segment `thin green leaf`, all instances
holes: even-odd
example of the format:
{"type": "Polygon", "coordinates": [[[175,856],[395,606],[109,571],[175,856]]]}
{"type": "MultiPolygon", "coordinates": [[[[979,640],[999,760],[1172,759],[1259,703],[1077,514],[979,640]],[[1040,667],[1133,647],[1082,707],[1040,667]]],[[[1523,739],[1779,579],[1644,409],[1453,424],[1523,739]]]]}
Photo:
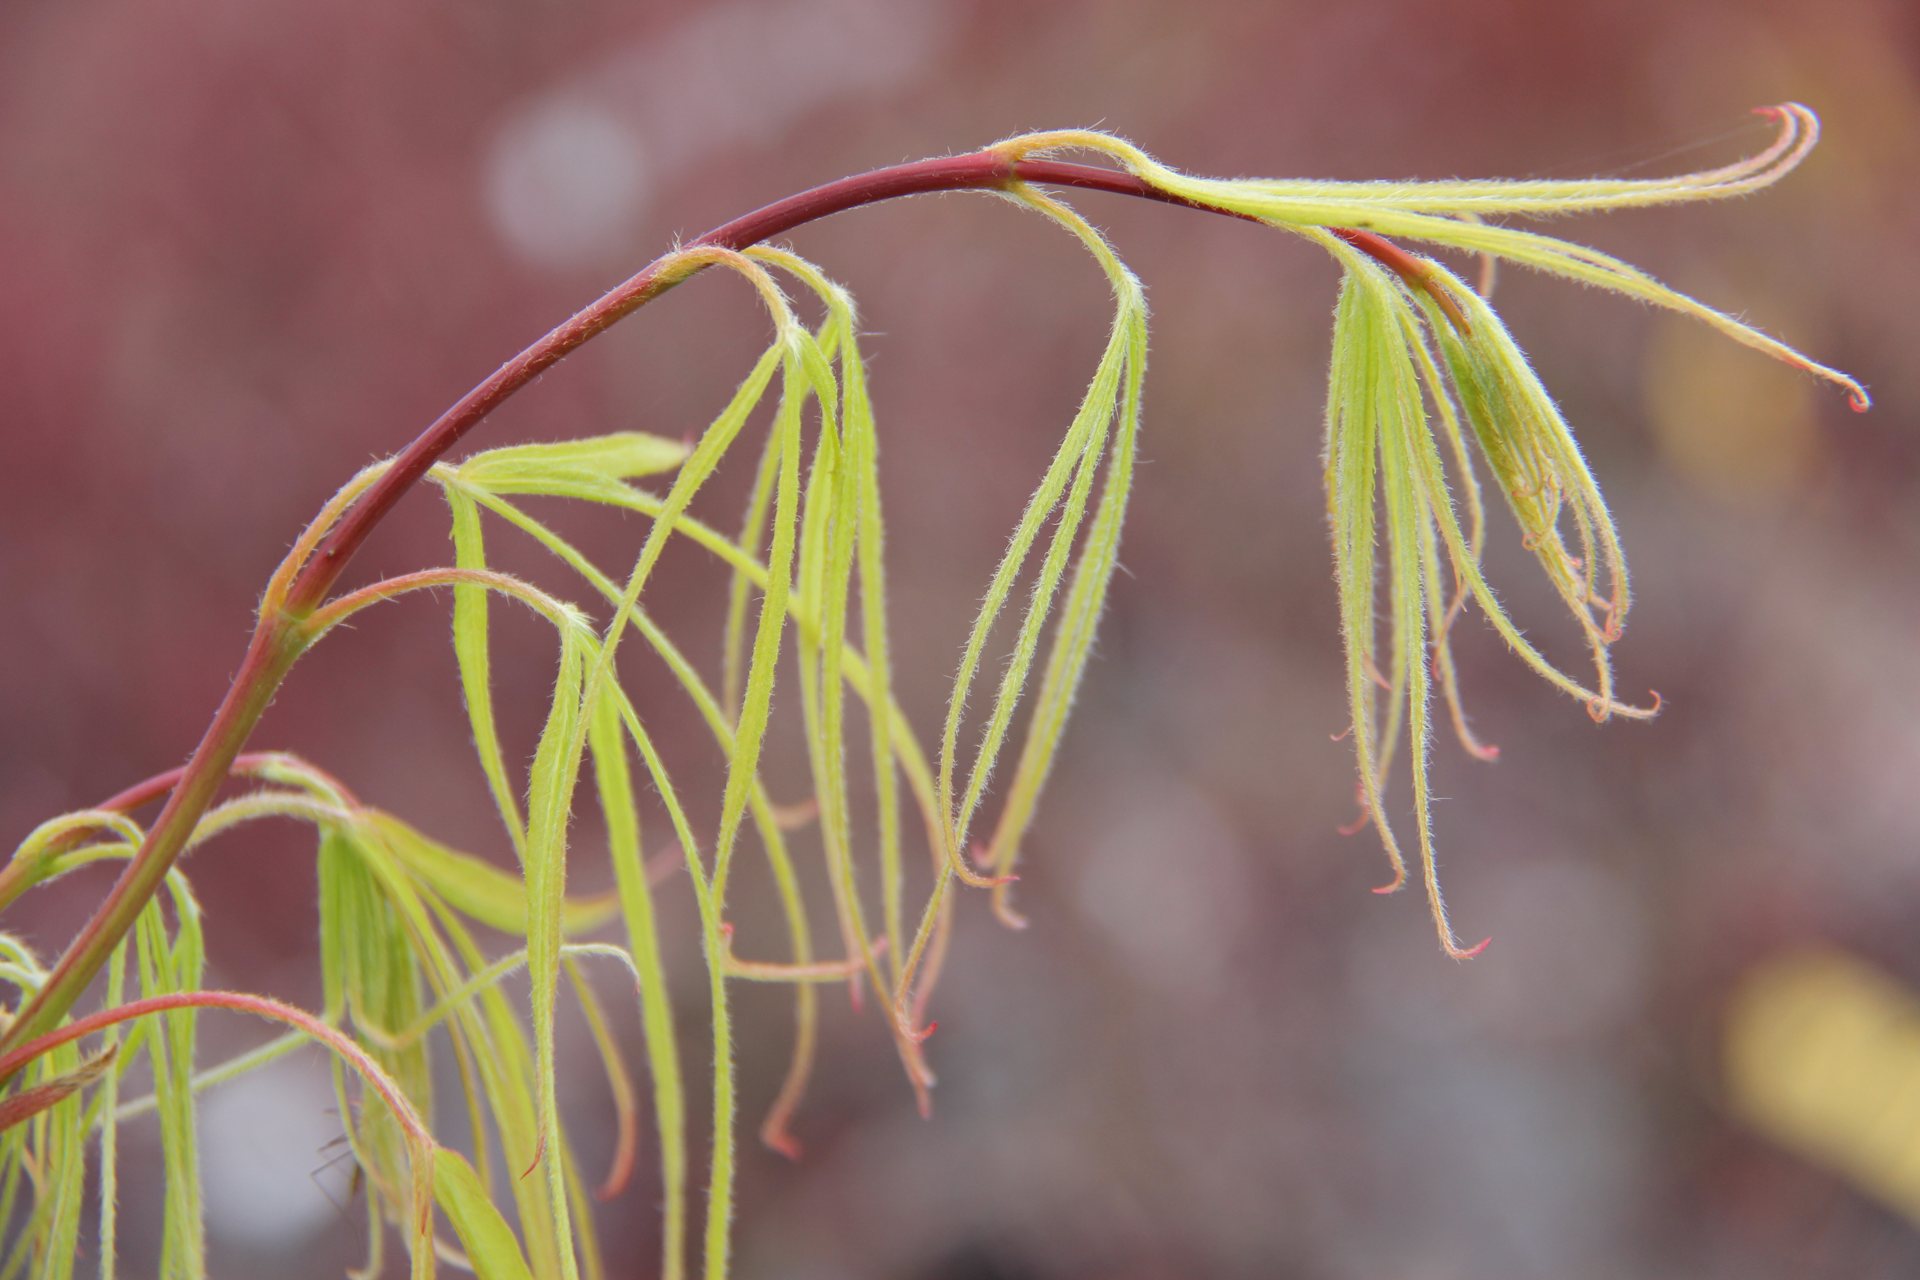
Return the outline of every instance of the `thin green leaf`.
{"type": "MultiPolygon", "coordinates": [[[[189,1277],[204,1277],[206,1253],[194,1101],[191,1085],[196,1013],[189,1009],[162,1014],[147,1046],[158,1104],[164,1180],[161,1254],[164,1272],[189,1277]]],[[[177,876],[168,877],[175,911],[175,935],[169,938],[159,898],[149,904],[135,925],[136,953],[143,998],[199,990],[203,960],[198,908],[177,876]]]]}
{"type": "MultiPolygon", "coordinates": [[[[479,585],[461,584],[454,587],[453,642],[470,725],[483,772],[517,856],[524,862],[526,834],[520,808],[509,774],[494,720],[489,637],[489,593],[479,585]]],[[[448,486],[444,491],[452,514],[452,537],[457,565],[468,570],[485,570],[487,566],[481,523],[473,501],[459,490],[448,486]]]]}
{"type": "Polygon", "coordinates": [[[638,984],[644,1036],[653,1086],[654,1111],[659,1137],[664,1202],[662,1280],[680,1280],[685,1272],[685,1231],[687,1166],[685,1093],[666,975],[641,843],[640,826],[616,702],[604,696],[593,707],[589,741],[600,804],[608,831],[609,851],[638,984]]]}
{"type": "Polygon", "coordinates": [[[555,1026],[555,1003],[559,971],[566,868],[566,834],[578,759],[568,750],[580,725],[584,651],[580,635],[570,628],[562,634],[559,668],[553,699],[530,772],[526,874],[528,905],[528,944],[536,1068],[536,1092],[539,1115],[539,1144],[547,1157],[545,1164],[560,1251],[561,1275],[571,1280],[579,1274],[573,1234],[570,1227],[560,1148],[555,1026]]]}
{"type": "MultiPolygon", "coordinates": [[[[1118,563],[1119,540],[1133,478],[1147,351],[1146,312],[1137,279],[1124,267],[1100,233],[1066,205],[1026,188],[1019,193],[1034,207],[1072,231],[1099,261],[1120,301],[1127,341],[1118,428],[1101,497],[1078,559],[1051,648],[1027,734],[1002,813],[988,846],[991,866],[1003,878],[1011,872],[1058,747],[1072,703],[1083,677],[1107,592],[1118,563]]],[[[995,887],[995,908],[1007,923],[1018,922],[1007,903],[1009,884],[995,887]]]]}
{"type": "Polygon", "coordinates": [[[1129,340],[1127,318],[1119,314],[1082,404],[1015,528],[1009,546],[993,576],[965,647],[950,698],[940,757],[939,802],[951,825],[946,837],[949,865],[965,882],[983,886],[991,884],[965,866],[964,849],[971,817],[984,791],[1027,674],[1038,635],[1084,509],[1088,489],[1114,415],[1129,340]],[[962,800],[955,798],[958,738],[967,698],[981,662],[988,636],[1011,597],[1014,585],[1047,520],[1065,498],[1065,507],[1033,591],[1011,662],[1003,679],[962,800]]]}
{"type": "MultiPolygon", "coordinates": [[[[392,841],[389,848],[405,867],[449,904],[481,924],[519,937],[527,934],[527,898],[523,881],[475,856],[446,846],[409,827],[405,838],[392,841]]],[[[569,937],[591,932],[620,913],[617,893],[565,898],[562,909],[562,927],[569,937]]],[[[406,824],[386,813],[369,812],[364,820],[384,831],[406,824]]]]}
{"type": "Polygon", "coordinates": [[[510,1227],[494,1206],[483,1183],[471,1165],[456,1152],[442,1147],[434,1153],[434,1187],[436,1201],[453,1227],[479,1280],[532,1280],[532,1272],[510,1227]]]}
{"type": "Polygon", "coordinates": [[[472,485],[500,494],[537,494],[550,492],[550,486],[597,479],[624,480],[669,472],[683,464],[692,449],[688,443],[637,432],[622,432],[551,443],[526,444],[488,450],[468,458],[458,468],[461,477],[472,485]]]}

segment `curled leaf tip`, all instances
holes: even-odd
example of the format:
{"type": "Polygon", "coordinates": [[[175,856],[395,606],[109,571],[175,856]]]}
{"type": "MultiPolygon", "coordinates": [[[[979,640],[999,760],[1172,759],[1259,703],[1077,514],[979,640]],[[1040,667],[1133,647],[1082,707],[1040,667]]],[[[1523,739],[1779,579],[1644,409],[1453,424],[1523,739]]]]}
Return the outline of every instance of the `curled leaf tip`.
{"type": "MultiPolygon", "coordinates": [[[[1018,874],[1010,872],[991,874],[983,871],[970,878],[963,877],[963,882],[977,888],[996,889],[1018,882],[1018,874]]],[[[998,860],[998,856],[992,848],[976,841],[972,846],[971,855],[973,863],[983,869],[993,867],[998,860]]]]}
{"type": "Polygon", "coordinates": [[[624,1158],[610,1171],[607,1177],[595,1191],[595,1199],[601,1203],[608,1203],[616,1199],[629,1185],[635,1162],[630,1154],[626,1154],[624,1158]]]}
{"type": "Polygon", "coordinates": [[[912,1060],[908,1064],[909,1079],[915,1093],[917,1109],[923,1119],[930,1118],[932,1113],[931,1090],[937,1085],[937,1078],[918,1053],[918,1046],[937,1024],[930,1024],[925,1030],[919,1032],[905,1031],[907,1042],[915,1050],[912,1060]]]}
{"type": "Polygon", "coordinates": [[[798,1163],[803,1158],[803,1145],[789,1132],[783,1128],[777,1131],[763,1131],[761,1137],[764,1145],[791,1161],[798,1163]]]}
{"type": "Polygon", "coordinates": [[[1029,927],[1031,921],[1012,907],[1004,892],[997,892],[994,897],[993,908],[995,915],[1004,928],[1015,931],[1023,931],[1029,927]]]}
{"type": "Polygon", "coordinates": [[[1586,710],[1595,723],[1604,723],[1616,715],[1635,720],[1650,720],[1658,715],[1664,704],[1664,697],[1656,690],[1649,689],[1649,696],[1652,700],[1650,705],[1644,707],[1623,703],[1599,696],[1590,697],[1586,703],[1586,710]]]}
{"type": "Polygon", "coordinates": [[[1404,886],[1406,879],[1404,868],[1397,868],[1394,878],[1386,883],[1374,887],[1369,891],[1377,895],[1390,895],[1396,893],[1404,886]]]}
{"type": "Polygon", "coordinates": [[[1468,960],[1478,957],[1489,945],[1492,939],[1489,935],[1472,947],[1463,949],[1448,941],[1446,947],[1447,954],[1452,958],[1458,960],[1468,960]]]}
{"type": "Polygon", "coordinates": [[[542,1130],[537,1139],[535,1152],[530,1164],[520,1173],[519,1178],[523,1181],[538,1169],[544,1157],[546,1142],[546,1134],[542,1130]]]}
{"type": "Polygon", "coordinates": [[[791,831],[805,827],[817,819],[820,813],[820,804],[817,796],[808,796],[800,800],[788,804],[772,805],[772,817],[782,831],[791,831]]]}

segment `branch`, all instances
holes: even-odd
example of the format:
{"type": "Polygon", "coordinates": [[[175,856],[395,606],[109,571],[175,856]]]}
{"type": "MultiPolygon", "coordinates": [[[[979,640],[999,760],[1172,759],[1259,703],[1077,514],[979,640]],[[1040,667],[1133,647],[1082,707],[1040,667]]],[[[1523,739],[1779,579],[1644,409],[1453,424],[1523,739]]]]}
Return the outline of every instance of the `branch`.
{"type": "MultiPolygon", "coordinates": [[[[262,617],[233,683],[139,851],[54,968],[47,981],[0,1036],[0,1086],[16,1068],[5,1053],[54,1028],[105,963],[169,871],[309,637],[302,623],[322,604],[352,558],[384,517],[448,450],[515,393],[576,349],[692,274],[662,274],[670,255],[657,259],[522,351],[460,399],[398,455],[390,469],[354,503],[303,565],[283,565],[275,580],[298,568],[282,604],[262,617]]],[[[1057,161],[1009,158],[994,147],[963,155],[890,166],[815,187],[718,226],[686,245],[739,250],[842,211],[906,196],[963,190],[1004,190],[1023,182],[1101,191],[1236,217],[1244,216],[1155,190],[1131,173],[1057,161]]],[[[1422,262],[1377,236],[1358,231],[1336,231],[1348,244],[1376,258],[1452,312],[1444,291],[1432,285],[1422,262]]]]}
{"type": "MultiPolygon", "coordinates": [[[[301,571],[288,593],[287,608],[298,615],[317,607],[376,525],[453,445],[532,380],[621,319],[691,276],[662,277],[666,257],[658,258],[512,358],[452,406],[397,456],[391,468],[343,517],[301,571]]],[[[1020,181],[1134,197],[1255,222],[1247,215],[1205,205],[1154,188],[1132,173],[1075,163],[1030,159],[1012,162],[992,148],[960,156],[919,161],[870,171],[809,189],[711,229],[684,246],[741,250],[836,213],[907,196],[966,190],[1003,190],[1020,181]]],[[[1431,295],[1459,327],[1466,323],[1452,299],[1430,283],[1430,275],[1418,259],[1377,234],[1338,229],[1334,233],[1431,295]]]]}

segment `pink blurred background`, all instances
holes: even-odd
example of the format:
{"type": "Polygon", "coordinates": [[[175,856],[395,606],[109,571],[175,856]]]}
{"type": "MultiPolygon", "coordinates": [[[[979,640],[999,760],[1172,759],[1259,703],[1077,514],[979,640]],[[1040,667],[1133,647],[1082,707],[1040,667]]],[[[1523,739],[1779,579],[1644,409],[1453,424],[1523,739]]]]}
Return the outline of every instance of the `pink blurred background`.
{"type": "MultiPolygon", "coordinates": [[[[1782,187],[1740,203],[1557,224],[1863,378],[1875,413],[1667,315],[1510,271],[1498,302],[1576,426],[1623,529],[1639,600],[1618,657],[1624,688],[1662,691],[1660,720],[1598,728],[1471,626],[1461,648],[1470,710],[1505,756],[1489,768],[1437,744],[1438,839],[1459,931],[1495,944],[1465,966],[1437,953],[1417,894],[1374,898],[1383,863],[1373,837],[1339,838],[1353,794],[1318,463],[1333,269],[1309,248],[1248,226],[1085,196],[1150,290],[1156,321],[1141,479],[1104,635],[1023,871],[1027,933],[1006,934],[969,898],[936,1014],[937,1115],[919,1121],[877,1021],[828,998],[822,1075],[801,1121],[802,1163],[745,1145],[737,1272],[746,1277],[1763,1277],[1912,1274],[1920,1259],[1913,1225],[1735,1123],[1720,1100],[1717,1030],[1729,984],[1758,956],[1824,937],[1920,984],[1919,364],[1912,357],[1920,273],[1920,10],[1885,2],[1291,5],[730,0],[706,5],[62,4],[15,0],[0,19],[0,836],[183,760],[241,655],[259,588],[303,520],[360,464],[392,451],[499,361],[681,235],[818,181],[1031,128],[1101,124],[1194,171],[1336,177],[1651,175],[1720,161],[1766,139],[1749,107],[1796,98],[1822,113],[1827,141],[1782,187]]],[[[883,434],[899,676],[923,737],[931,735],[972,606],[1093,365],[1105,325],[1099,276],[1059,234],[988,199],[951,197],[850,214],[792,237],[860,298],[883,434]]],[[[421,598],[372,616],[302,666],[255,741],[301,752],[442,839],[509,860],[471,756],[440,603],[421,598]]],[[[340,1275],[360,1252],[318,1055],[208,1098],[204,1119],[216,1274],[340,1275]]],[[[717,409],[765,335],[750,298],[718,280],[686,288],[545,378],[481,431],[481,445],[624,429],[684,435],[717,409]]],[[[317,1004],[310,838],[263,828],[203,852],[190,868],[211,915],[211,981],[317,1004]]],[[[502,615],[500,704],[511,745],[529,752],[552,673],[546,637],[502,615]]],[[[446,561],[443,511],[417,493],[361,556],[360,578],[446,561]]],[[[686,556],[650,591],[655,615],[709,657],[725,594],[686,556]]],[[[745,1106],[770,1101],[787,1048],[782,1000],[742,991],[745,1106]]],[[[1491,572],[1522,620],[1563,651],[1567,638],[1509,523],[1497,525],[1491,572]]],[[[645,1177],[602,1216],[617,1275],[651,1272],[659,1188],[645,1177]]],[[[54,955],[106,881],[84,876],[16,907],[4,925],[54,955]]],[[[697,779],[716,762],[666,681],[636,662],[635,690],[697,779]]],[[[685,882],[665,891],[689,1045],[705,1015],[685,882]]],[[[600,1068],[583,1049],[567,1086],[590,1163],[604,1158],[600,1068]]],[[[158,1230],[152,1169],[126,1179],[128,1275],[158,1230]]],[[[638,525],[601,518],[577,528],[612,563],[631,553],[638,525]]],[[[250,1044],[255,1028],[206,1022],[207,1056],[250,1044]]],[[[731,526],[742,484],[732,473],[705,509],[731,526]]],[[[606,883],[583,825],[575,879],[606,883]]],[[[505,565],[563,584],[499,535],[505,565]]],[[[775,776],[797,793],[801,766],[790,737],[775,776]]],[[[742,936],[775,937],[749,908],[742,936]]]]}

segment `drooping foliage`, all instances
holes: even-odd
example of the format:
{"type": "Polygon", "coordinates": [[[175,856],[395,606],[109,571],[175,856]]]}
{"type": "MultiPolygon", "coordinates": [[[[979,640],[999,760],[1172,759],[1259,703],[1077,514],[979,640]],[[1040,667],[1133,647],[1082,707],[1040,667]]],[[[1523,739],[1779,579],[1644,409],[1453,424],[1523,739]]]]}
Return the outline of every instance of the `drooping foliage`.
{"type": "MultiPolygon", "coordinates": [[[[498,861],[446,847],[290,755],[244,757],[240,793],[204,813],[193,847],[265,818],[306,822],[316,832],[322,1008],[309,1014],[261,996],[205,990],[201,911],[178,868],[111,960],[101,1008],[0,1059],[1,1278],[115,1274],[121,1125],[155,1123],[164,1155],[163,1272],[207,1275],[195,1096],[311,1044],[328,1052],[347,1140],[364,1189],[368,1276],[398,1240],[416,1277],[449,1263],[488,1277],[607,1275],[592,1229],[592,1201],[626,1194],[639,1159],[656,1163],[663,1211],[661,1275],[727,1275],[739,1127],[731,985],[773,981],[793,989],[790,1067],[759,1128],[766,1146],[797,1157],[795,1121],[814,1067],[820,986],[843,983],[873,1003],[923,1109],[929,1105],[928,1017],[959,901],[979,888],[1012,926],[1011,886],[1115,577],[1141,422],[1148,325],[1144,291],[1099,233],[1059,200],[1016,181],[1004,193],[1077,237],[1112,286],[1114,318],[1085,394],[1016,523],[965,638],[938,742],[926,749],[893,694],[879,432],[852,298],[815,266],[784,249],[691,247],[666,259],[664,277],[717,269],[747,281],[769,316],[772,340],[707,427],[685,443],[637,432],[487,450],[431,470],[449,512],[452,563],[345,593],[300,621],[306,647],[379,602],[434,589],[451,595],[453,647],[478,763],[504,832],[498,861]],[[555,638],[553,692],[530,764],[517,770],[495,722],[492,608],[502,601],[541,618],[555,638]],[[611,1169],[591,1181],[561,1120],[557,1023],[563,1001],[575,1003],[603,1060],[618,1137],[611,1169]],[[654,569],[672,545],[704,557],[729,604],[717,650],[682,645],[647,608],[654,569]],[[682,1045],[675,1019],[662,920],[679,911],[698,926],[707,1000],[707,1044],[682,1045]],[[596,564],[540,514],[562,501],[640,516],[645,536],[625,571],[596,564]],[[666,743],[620,681],[620,654],[663,669],[711,741],[666,743]],[[743,841],[778,896],[784,939],[735,938],[729,894],[743,841]],[[287,1029],[231,1062],[196,1063],[196,1019],[208,1009],[249,1013],[287,1029]],[[803,805],[777,803],[766,781],[769,728],[776,714],[798,714],[811,793],[803,805]],[[490,546],[508,536],[542,547],[573,578],[578,605],[492,568],[490,546]],[[753,481],[737,534],[695,513],[696,500],[726,460],[752,457],[753,481]],[[613,968],[641,1026],[646,1083],[637,1085],[601,993],[583,971],[613,968]],[[569,864],[606,856],[616,888],[598,897],[568,892],[569,864]],[[711,1114],[697,1139],[684,1070],[711,1061],[711,1114]],[[584,784],[601,816],[605,848],[582,848],[570,830],[584,784]],[[689,755],[725,759],[717,797],[681,787],[689,755]],[[810,931],[809,888],[831,906],[836,940],[824,949],[810,931]],[[501,981],[523,970],[531,993],[524,1013],[501,981]],[[462,1151],[438,1139],[451,1108],[461,1114],[462,1151]],[[789,835],[817,823],[818,867],[789,835]],[[142,1097],[123,1086],[141,1063],[142,1097]]],[[[1001,144],[1009,161],[1066,148],[1097,151],[1158,192],[1290,230],[1331,253],[1344,273],[1335,315],[1324,462],[1360,803],[1402,883],[1406,863],[1388,816],[1387,777],[1405,741],[1423,877],[1442,946],[1463,957],[1442,903],[1428,814],[1434,691],[1470,754],[1493,757],[1466,725],[1451,644],[1469,603],[1528,665],[1601,718],[1652,714],[1617,698],[1608,657],[1629,611],[1626,564],[1612,519],[1566,422],[1487,301],[1439,262],[1389,246],[1379,234],[1521,264],[1679,311],[1866,397],[1857,384],[1604,254],[1484,219],[1724,197],[1771,183],[1806,155],[1817,126],[1804,107],[1780,107],[1778,140],[1749,161],[1653,182],[1348,184],[1192,179],[1109,135],[1035,134],[1001,144]],[[1592,655],[1590,683],[1550,665],[1509,617],[1480,572],[1489,526],[1475,467],[1483,464],[1592,655]]],[[[0,879],[0,911],[45,881],[136,853],[146,833],[128,810],[103,808],[56,817],[26,837],[0,879]]],[[[302,537],[266,595],[270,608],[331,527],[385,471],[381,463],[353,478],[302,537]]],[[[21,936],[0,932],[0,980],[29,997],[48,974],[21,936]]]]}

